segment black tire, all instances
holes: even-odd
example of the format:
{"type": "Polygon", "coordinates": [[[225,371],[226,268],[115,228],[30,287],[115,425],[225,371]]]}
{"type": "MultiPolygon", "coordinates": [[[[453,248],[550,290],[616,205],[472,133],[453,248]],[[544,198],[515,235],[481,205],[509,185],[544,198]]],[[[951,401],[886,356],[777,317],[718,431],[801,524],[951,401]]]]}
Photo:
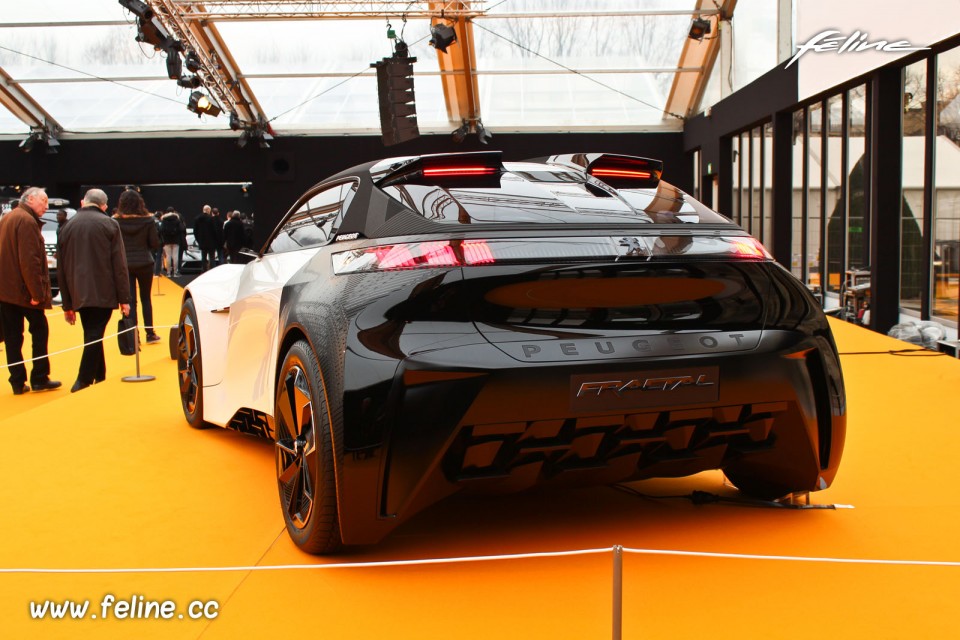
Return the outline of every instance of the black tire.
{"type": "Polygon", "coordinates": [[[776,500],[800,489],[792,488],[785,483],[771,480],[757,476],[755,473],[726,469],[724,473],[729,481],[740,491],[750,497],[762,500],[776,500]]]}
{"type": "Polygon", "coordinates": [[[192,428],[202,429],[210,426],[203,421],[203,393],[201,348],[196,310],[192,299],[188,298],[182,305],[178,327],[179,333],[177,348],[178,378],[182,408],[187,421],[192,428]]]}
{"type": "Polygon", "coordinates": [[[300,549],[315,554],[335,553],[342,545],[337,504],[333,443],[324,387],[318,363],[309,344],[303,340],[294,344],[285,356],[278,381],[275,409],[276,443],[276,464],[280,502],[289,535],[300,549]]]}

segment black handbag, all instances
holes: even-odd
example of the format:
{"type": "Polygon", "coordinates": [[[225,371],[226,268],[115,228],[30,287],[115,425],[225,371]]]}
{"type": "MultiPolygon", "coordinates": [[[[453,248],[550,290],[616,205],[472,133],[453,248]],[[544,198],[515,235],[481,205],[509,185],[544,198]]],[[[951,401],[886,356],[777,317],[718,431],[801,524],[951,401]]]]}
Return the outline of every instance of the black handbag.
{"type": "Polygon", "coordinates": [[[136,351],[136,320],[128,316],[120,318],[117,325],[119,350],[122,355],[135,355],[136,351]]]}

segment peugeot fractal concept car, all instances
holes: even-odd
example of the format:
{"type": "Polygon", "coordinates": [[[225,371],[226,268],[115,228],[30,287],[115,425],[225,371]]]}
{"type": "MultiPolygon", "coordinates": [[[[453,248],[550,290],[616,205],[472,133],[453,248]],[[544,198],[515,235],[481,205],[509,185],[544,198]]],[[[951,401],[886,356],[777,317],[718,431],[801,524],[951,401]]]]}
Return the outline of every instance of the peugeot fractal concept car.
{"type": "Polygon", "coordinates": [[[506,492],[538,485],[610,484],[653,477],[679,477],[719,468],[742,492],[765,499],[826,488],[834,479],[843,448],[846,418],[844,385],[832,333],[815,298],[744,230],[660,179],[662,162],[607,153],[559,155],[535,161],[504,162],[499,151],[397,158],[356,166],[314,186],[295,203],[252,263],[214,268],[188,285],[183,296],[178,353],[180,396],[191,426],[217,425],[274,440],[282,516],[295,543],[311,553],[331,553],[343,544],[372,544],[419,510],[457,491],[506,492]]]}

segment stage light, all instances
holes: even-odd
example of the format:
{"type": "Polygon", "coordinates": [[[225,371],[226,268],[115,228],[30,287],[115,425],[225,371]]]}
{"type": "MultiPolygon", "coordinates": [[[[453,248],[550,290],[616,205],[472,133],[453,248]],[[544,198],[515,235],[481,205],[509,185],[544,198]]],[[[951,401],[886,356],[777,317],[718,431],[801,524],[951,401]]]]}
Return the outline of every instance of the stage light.
{"type": "Polygon", "coordinates": [[[478,120],[476,130],[478,137],[480,143],[486,145],[493,136],[494,135],[481,124],[483,123],[478,120]]]}
{"type": "Polygon", "coordinates": [[[452,132],[452,138],[454,142],[458,143],[462,143],[469,132],[469,125],[465,120],[462,125],[452,132]]]}
{"type": "Polygon", "coordinates": [[[169,79],[180,80],[182,73],[182,62],[178,51],[174,48],[166,49],[166,65],[169,79]]]}
{"type": "Polygon", "coordinates": [[[184,63],[188,71],[189,72],[195,74],[201,69],[201,62],[195,51],[191,50],[186,53],[184,63]]]}
{"type": "Polygon", "coordinates": [[[689,31],[688,36],[691,39],[702,41],[705,36],[711,32],[711,21],[699,17],[695,17],[692,21],[689,31]]]}
{"type": "Polygon", "coordinates": [[[429,44],[440,51],[446,53],[446,48],[451,45],[457,42],[457,38],[455,30],[449,25],[442,23],[437,23],[431,27],[431,36],[429,44]]]}
{"type": "Polygon", "coordinates": [[[177,79],[177,84],[181,87],[194,89],[200,87],[202,83],[199,76],[193,75],[186,75],[188,76],[183,76],[177,79]]]}
{"type": "Polygon", "coordinates": [[[199,91],[192,92],[187,106],[190,111],[196,113],[199,117],[202,115],[208,115],[215,117],[219,115],[222,110],[220,106],[215,103],[206,95],[199,91]]]}

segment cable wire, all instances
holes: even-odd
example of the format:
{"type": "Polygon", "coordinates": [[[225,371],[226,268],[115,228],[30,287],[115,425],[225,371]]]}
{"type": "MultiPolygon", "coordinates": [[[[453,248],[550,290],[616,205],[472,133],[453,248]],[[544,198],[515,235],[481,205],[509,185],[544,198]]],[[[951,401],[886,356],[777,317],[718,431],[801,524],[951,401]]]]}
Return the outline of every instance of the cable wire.
{"type": "MultiPolygon", "coordinates": [[[[98,80],[119,86],[148,95],[173,102],[179,105],[182,104],[179,100],[158,94],[113,80],[108,79],[100,76],[55,62],[48,60],[1,45],[0,49],[38,61],[43,63],[57,67],[98,80]]],[[[161,81],[161,78],[156,79],[161,81]]]]}
{"type": "Polygon", "coordinates": [[[543,59],[559,67],[629,99],[633,100],[643,105],[664,113],[682,121],[686,121],[683,116],[666,110],[613,87],[593,77],[563,64],[487,28],[475,21],[470,21],[474,26],[517,47],[543,59]]]}

